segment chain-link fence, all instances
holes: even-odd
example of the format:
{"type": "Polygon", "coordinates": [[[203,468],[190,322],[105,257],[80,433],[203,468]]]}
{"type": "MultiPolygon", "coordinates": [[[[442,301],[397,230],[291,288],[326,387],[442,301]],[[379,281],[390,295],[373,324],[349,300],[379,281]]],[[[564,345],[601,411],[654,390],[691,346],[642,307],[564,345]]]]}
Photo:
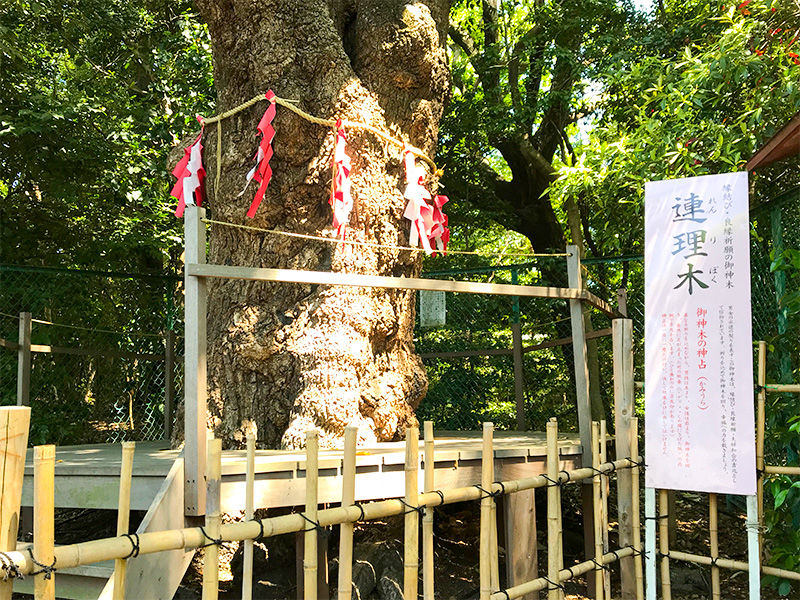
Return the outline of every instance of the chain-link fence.
{"type": "MultiPolygon", "coordinates": [[[[417,352],[422,356],[429,379],[429,389],[417,412],[419,420],[431,419],[442,429],[478,429],[482,421],[491,420],[498,428],[511,429],[516,427],[516,393],[515,389],[512,324],[520,323],[523,358],[523,392],[526,426],[532,429],[543,429],[547,419],[555,415],[566,428],[576,424],[574,375],[571,344],[564,341],[571,336],[569,304],[563,300],[527,297],[495,296],[459,293],[438,293],[438,300],[431,300],[426,293],[419,296],[415,342],[417,352]],[[428,303],[436,303],[435,309],[429,308],[428,303]]],[[[568,287],[566,257],[540,257],[534,262],[512,266],[477,268],[425,273],[427,277],[468,281],[560,287],[568,287]]],[[[589,352],[608,353],[611,347],[607,337],[590,341],[589,352]]],[[[606,317],[592,310],[592,329],[601,330],[610,326],[606,317]]],[[[600,395],[607,399],[610,389],[600,389],[600,395]]]]}
{"type": "MultiPolygon", "coordinates": [[[[418,304],[418,320],[415,338],[417,350],[422,356],[429,376],[429,391],[418,411],[418,417],[432,420],[445,429],[474,429],[484,420],[493,420],[498,427],[515,428],[514,357],[509,353],[491,354],[512,348],[511,325],[517,317],[522,325],[524,345],[529,348],[545,341],[562,339],[571,335],[567,303],[562,301],[447,293],[445,297],[446,323],[428,328],[419,320],[423,307],[418,304]],[[485,355],[455,356],[455,351],[483,350],[485,355]]],[[[791,327],[780,299],[800,289],[800,273],[771,271],[772,258],[786,249],[800,249],[800,189],[795,189],[751,212],[751,260],[753,339],[767,340],[775,351],[769,354],[768,381],[792,383],[800,344],[796,328],[791,327]]],[[[541,429],[547,416],[558,416],[560,421],[575,422],[572,346],[568,344],[524,353],[524,391],[527,427],[541,429]]],[[[624,288],[627,316],[633,320],[635,379],[644,381],[644,276],[642,255],[585,258],[582,264],[584,280],[589,291],[616,304],[617,291],[624,288]]],[[[428,272],[425,276],[475,281],[568,287],[565,260],[550,259],[530,264],[446,272],[428,272]]],[[[594,363],[596,381],[610,420],[613,401],[613,353],[610,335],[589,342],[590,369],[594,363]]],[[[611,326],[608,317],[592,310],[591,329],[599,331],[611,326]]]]}
{"type": "MultiPolygon", "coordinates": [[[[175,276],[142,276],[57,269],[0,266],[0,341],[0,390],[0,404],[15,404],[17,384],[17,352],[20,312],[32,313],[31,344],[47,351],[31,353],[30,402],[33,409],[31,442],[74,443],[113,442],[125,439],[148,440],[163,438],[172,416],[165,418],[170,390],[174,399],[182,396],[183,347],[180,278],[175,276]],[[164,369],[168,330],[175,359],[171,374],[164,369]]],[[[552,299],[448,293],[434,300],[445,303],[433,320],[419,304],[415,342],[429,375],[429,391],[418,410],[419,419],[432,419],[441,429],[476,429],[486,419],[507,430],[517,426],[512,324],[520,323],[523,350],[523,393],[527,428],[542,429],[548,417],[556,415],[565,426],[576,423],[574,375],[571,344],[548,345],[571,336],[568,302],[552,299]]],[[[799,341],[779,304],[782,296],[800,289],[799,278],[785,272],[770,272],[771,256],[787,248],[800,249],[800,192],[796,190],[753,211],[751,259],[754,339],[767,339],[774,348],[768,365],[770,381],[792,381],[799,341]]],[[[636,380],[643,380],[644,289],[642,256],[585,258],[582,269],[588,290],[616,305],[617,289],[627,289],[627,313],[634,323],[636,380]]],[[[568,287],[565,257],[542,257],[526,264],[425,273],[430,277],[468,281],[568,287]]],[[[589,341],[591,375],[607,410],[613,405],[611,337],[607,335],[589,341]]],[[[593,310],[588,328],[600,333],[611,326],[609,318],[593,310]]]]}
{"type": "Polygon", "coordinates": [[[178,278],[167,276],[144,276],[59,269],[0,266],[0,336],[5,342],[0,349],[0,404],[17,403],[18,369],[18,351],[22,313],[30,313],[30,343],[32,348],[29,375],[29,402],[32,409],[30,442],[65,444],[154,440],[164,438],[173,421],[169,402],[182,394],[182,309],[179,305],[178,278]],[[174,369],[165,369],[167,353],[173,357],[174,369]]]}

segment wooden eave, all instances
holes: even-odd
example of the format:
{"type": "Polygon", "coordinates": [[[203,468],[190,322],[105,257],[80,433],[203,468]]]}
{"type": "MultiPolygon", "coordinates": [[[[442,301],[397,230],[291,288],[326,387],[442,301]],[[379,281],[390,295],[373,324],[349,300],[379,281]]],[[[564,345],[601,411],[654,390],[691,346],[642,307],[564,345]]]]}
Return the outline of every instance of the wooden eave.
{"type": "Polygon", "coordinates": [[[800,154],[800,113],[799,113],[760,149],[753,155],[746,165],[747,171],[753,171],[759,168],[764,167],[780,160],[800,154]]]}

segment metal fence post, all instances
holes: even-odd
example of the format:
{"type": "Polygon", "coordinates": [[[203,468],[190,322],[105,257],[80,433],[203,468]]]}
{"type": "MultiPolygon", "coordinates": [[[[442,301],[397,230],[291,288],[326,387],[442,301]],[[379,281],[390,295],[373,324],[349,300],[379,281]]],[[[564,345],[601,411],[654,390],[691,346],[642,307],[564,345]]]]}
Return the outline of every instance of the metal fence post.
{"type": "Polygon", "coordinates": [[[31,348],[32,318],[31,312],[21,312],[19,320],[19,336],[18,341],[19,345],[18,354],[17,385],[17,406],[30,406],[31,348]]]}
{"type": "Polygon", "coordinates": [[[164,437],[167,441],[171,439],[174,415],[174,378],[175,356],[175,334],[171,329],[167,329],[165,333],[165,359],[164,364],[165,380],[164,403],[164,437]]]}
{"type": "MultiPolygon", "coordinates": [[[[522,431],[526,430],[526,425],[524,391],[524,373],[522,343],[520,316],[520,302],[518,296],[514,296],[512,307],[512,325],[511,323],[513,346],[514,370],[515,396],[516,402],[516,424],[517,430],[522,431]]],[[[518,285],[518,271],[515,267],[511,272],[513,285],[518,285]]]]}

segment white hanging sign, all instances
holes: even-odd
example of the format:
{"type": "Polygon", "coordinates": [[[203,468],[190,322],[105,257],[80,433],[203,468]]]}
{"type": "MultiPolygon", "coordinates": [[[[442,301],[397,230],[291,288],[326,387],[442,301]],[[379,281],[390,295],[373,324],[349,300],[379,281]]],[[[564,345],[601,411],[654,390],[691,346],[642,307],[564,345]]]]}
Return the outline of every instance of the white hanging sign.
{"type": "Polygon", "coordinates": [[[446,305],[445,292],[425,290],[419,290],[420,316],[420,327],[431,327],[444,326],[446,323],[446,305]]]}
{"type": "Polygon", "coordinates": [[[645,403],[646,485],[653,488],[750,495],[756,490],[749,242],[748,184],[746,172],[647,183],[645,195],[645,403]]]}

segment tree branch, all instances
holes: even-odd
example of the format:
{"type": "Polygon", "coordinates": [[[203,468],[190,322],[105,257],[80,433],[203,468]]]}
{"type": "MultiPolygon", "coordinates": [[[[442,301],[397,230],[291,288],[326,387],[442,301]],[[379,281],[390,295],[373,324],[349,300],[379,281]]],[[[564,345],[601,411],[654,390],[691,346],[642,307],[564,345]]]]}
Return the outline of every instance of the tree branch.
{"type": "MultiPolygon", "coordinates": [[[[519,86],[519,73],[520,59],[528,42],[539,34],[542,30],[541,24],[537,24],[526,32],[518,41],[514,46],[513,53],[508,65],[509,82],[510,92],[515,113],[521,119],[526,131],[530,130],[533,119],[529,118],[526,119],[521,116],[525,113],[523,106],[519,86]]],[[[529,105],[529,110],[535,107],[529,105]]]]}

